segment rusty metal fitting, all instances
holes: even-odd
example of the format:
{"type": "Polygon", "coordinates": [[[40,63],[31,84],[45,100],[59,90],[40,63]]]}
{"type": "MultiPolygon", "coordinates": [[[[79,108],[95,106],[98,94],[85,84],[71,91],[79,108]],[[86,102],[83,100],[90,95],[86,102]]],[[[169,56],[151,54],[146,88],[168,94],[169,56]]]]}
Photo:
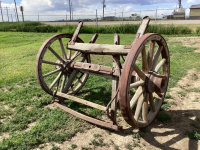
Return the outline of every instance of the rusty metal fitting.
{"type": "Polygon", "coordinates": [[[160,75],[153,71],[149,71],[146,77],[145,83],[145,87],[146,91],[151,93],[153,92],[157,92],[161,93],[165,91],[166,90],[165,88],[167,83],[166,80],[167,82],[167,77],[163,75],[160,75]]]}

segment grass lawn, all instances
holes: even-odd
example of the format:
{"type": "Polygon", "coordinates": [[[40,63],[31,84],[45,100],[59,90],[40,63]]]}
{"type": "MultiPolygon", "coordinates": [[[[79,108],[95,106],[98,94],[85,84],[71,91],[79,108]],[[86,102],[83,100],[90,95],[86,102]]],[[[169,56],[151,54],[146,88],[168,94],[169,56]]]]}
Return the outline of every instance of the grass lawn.
{"type": "MultiPolygon", "coordinates": [[[[41,144],[54,141],[57,142],[61,142],[71,138],[76,133],[93,127],[94,126],[65,112],[57,108],[51,109],[45,106],[50,104],[52,97],[43,91],[37,82],[35,71],[35,62],[38,51],[43,42],[55,33],[26,33],[0,32],[0,68],[1,72],[0,79],[0,136],[7,133],[10,136],[0,141],[0,149],[6,150],[9,149],[25,149],[36,148],[41,144]]],[[[185,47],[179,42],[172,41],[168,46],[170,53],[170,68],[171,66],[170,75],[169,87],[174,87],[179,79],[186,75],[187,70],[194,68],[200,71],[200,53],[192,53],[196,49],[193,47],[185,47]]],[[[95,100],[95,102],[105,106],[110,100],[111,96],[111,80],[104,78],[90,75],[88,81],[78,95],[78,96],[91,101],[95,100]]],[[[103,114],[101,111],[84,106],[70,101],[67,105],[77,111],[89,114],[90,116],[97,117],[103,114]]],[[[110,56],[92,56],[91,59],[93,63],[110,66],[112,63],[110,56]]],[[[100,34],[96,43],[109,44],[113,44],[113,34],[100,34]]],[[[134,36],[130,34],[120,34],[120,41],[122,45],[128,45],[132,43],[134,36]]],[[[92,35],[90,34],[81,34],[80,37],[83,41],[88,42],[92,35]]],[[[164,36],[167,41],[171,37],[164,36]]]]}

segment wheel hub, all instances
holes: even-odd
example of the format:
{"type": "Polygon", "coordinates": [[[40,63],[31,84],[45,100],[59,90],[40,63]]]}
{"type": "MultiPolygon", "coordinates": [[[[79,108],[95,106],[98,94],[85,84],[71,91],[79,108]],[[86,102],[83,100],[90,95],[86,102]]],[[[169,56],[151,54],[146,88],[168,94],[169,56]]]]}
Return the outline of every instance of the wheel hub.
{"type": "Polygon", "coordinates": [[[158,73],[151,71],[149,71],[147,75],[147,77],[145,81],[145,87],[146,91],[150,93],[157,92],[161,93],[165,92],[167,84],[167,77],[163,75],[159,75],[158,73]]]}

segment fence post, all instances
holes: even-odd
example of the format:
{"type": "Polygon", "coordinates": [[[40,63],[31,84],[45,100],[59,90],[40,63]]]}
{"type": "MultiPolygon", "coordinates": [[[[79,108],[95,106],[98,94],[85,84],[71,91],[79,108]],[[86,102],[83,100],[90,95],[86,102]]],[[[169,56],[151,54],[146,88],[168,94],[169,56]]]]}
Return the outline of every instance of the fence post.
{"type": "Polygon", "coordinates": [[[156,30],[156,25],[157,13],[157,9],[156,7],[156,11],[155,22],[155,28],[156,30]]]}
{"type": "Polygon", "coordinates": [[[39,31],[40,29],[40,23],[39,19],[39,15],[38,13],[38,17],[39,27],[39,31]]]}
{"type": "Polygon", "coordinates": [[[39,28],[40,26],[39,15],[38,13],[38,18],[39,28]]]}
{"type": "Polygon", "coordinates": [[[96,11],[96,28],[98,26],[97,21],[97,8],[96,11]]]}
{"type": "Polygon", "coordinates": [[[67,14],[66,16],[66,26],[67,24],[67,14]]]}
{"type": "Polygon", "coordinates": [[[14,26],[13,22],[12,13],[11,15],[12,22],[13,28],[14,31],[14,26]]]}
{"type": "Polygon", "coordinates": [[[123,32],[123,10],[122,12],[122,34],[123,32]]]}

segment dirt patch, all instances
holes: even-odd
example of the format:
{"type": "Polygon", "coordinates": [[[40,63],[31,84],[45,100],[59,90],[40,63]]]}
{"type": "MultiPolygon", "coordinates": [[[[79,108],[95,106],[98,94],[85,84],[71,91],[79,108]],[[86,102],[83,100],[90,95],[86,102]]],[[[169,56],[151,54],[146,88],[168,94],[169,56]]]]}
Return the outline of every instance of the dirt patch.
{"type": "Polygon", "coordinates": [[[54,150],[55,149],[56,150],[57,148],[61,146],[62,145],[54,142],[50,143],[47,143],[39,145],[39,148],[31,149],[32,150],[54,150]]]}
{"type": "Polygon", "coordinates": [[[161,149],[167,149],[171,150],[178,149],[189,149],[196,150],[200,148],[200,141],[192,140],[187,137],[186,132],[194,130],[200,131],[198,128],[200,123],[200,101],[198,101],[200,98],[200,92],[191,90],[195,88],[200,88],[200,72],[198,72],[194,69],[188,71],[187,75],[183,78],[177,83],[177,87],[169,89],[168,92],[173,98],[169,99],[165,99],[169,102],[173,102],[174,105],[170,105],[170,108],[164,112],[172,117],[170,122],[161,123],[156,118],[151,125],[146,128],[143,132],[133,128],[126,124],[126,123],[121,116],[117,118],[122,120],[121,124],[126,130],[121,133],[107,130],[96,127],[92,129],[85,131],[82,133],[77,133],[70,141],[65,141],[62,145],[58,145],[59,148],[64,150],[67,149],[72,149],[73,143],[78,147],[74,149],[78,149],[88,148],[100,150],[109,149],[117,149],[117,147],[121,150],[128,149],[128,146],[130,146],[134,149],[154,149],[152,150],[161,149]],[[100,146],[95,146],[91,142],[95,140],[97,141],[101,138],[104,144],[100,146]],[[132,137],[133,135],[139,133],[141,137],[138,139],[132,137]],[[99,134],[98,138],[94,137],[99,134]]]}
{"type": "Polygon", "coordinates": [[[57,108],[54,104],[50,104],[46,106],[43,107],[46,108],[47,108],[47,107],[51,109],[53,109],[57,108]]]}
{"type": "Polygon", "coordinates": [[[26,130],[24,131],[28,131],[32,128],[31,127],[35,126],[37,122],[33,122],[27,125],[28,126],[26,130]]]}
{"type": "Polygon", "coordinates": [[[4,138],[8,138],[9,136],[9,135],[6,131],[4,134],[3,132],[1,136],[0,134],[0,140],[1,142],[4,138]]]}
{"type": "Polygon", "coordinates": [[[169,43],[173,41],[177,41],[181,42],[183,46],[190,47],[196,47],[197,48],[194,52],[200,53],[200,44],[199,40],[200,42],[200,37],[181,37],[175,38],[177,37],[173,37],[169,39],[169,43]]]}

